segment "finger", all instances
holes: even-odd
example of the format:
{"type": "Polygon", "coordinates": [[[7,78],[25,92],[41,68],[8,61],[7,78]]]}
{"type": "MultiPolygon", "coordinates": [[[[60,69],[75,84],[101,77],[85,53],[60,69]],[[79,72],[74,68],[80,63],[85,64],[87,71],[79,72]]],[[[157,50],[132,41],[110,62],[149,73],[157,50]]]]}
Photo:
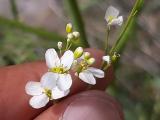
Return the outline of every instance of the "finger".
{"type": "MultiPolygon", "coordinates": [[[[32,80],[39,81],[41,76],[46,72],[47,72],[47,68],[44,62],[35,62],[31,63],[28,63],[21,65],[6,67],[0,69],[0,85],[1,83],[0,92],[1,97],[0,100],[0,107],[1,105],[0,114],[0,118],[4,120],[14,118],[17,120],[28,120],[33,118],[39,114],[45,109],[47,108],[47,107],[40,109],[37,110],[32,108],[29,106],[29,102],[30,96],[29,96],[25,93],[25,89],[24,89],[27,82],[27,81],[32,80]]],[[[78,92],[86,89],[88,85],[77,78],[78,77],[73,77],[73,84],[71,90],[71,94],[74,94],[78,92]]],[[[97,80],[97,84],[95,88],[104,89],[107,84],[111,81],[110,76],[108,73],[112,73],[112,71],[108,69],[107,76],[103,79],[101,79],[97,80]],[[103,85],[102,87],[100,86],[103,85]]],[[[101,63],[101,59],[103,54],[103,52],[99,50],[87,49],[87,51],[90,51],[94,57],[95,57],[97,62],[95,64],[96,67],[99,67],[101,63]]]]}
{"type": "Polygon", "coordinates": [[[120,106],[112,97],[108,95],[104,92],[92,90],[84,92],[83,92],[70,97],[57,104],[52,106],[45,111],[37,117],[36,116],[35,120],[123,120],[123,113],[120,106]]]}

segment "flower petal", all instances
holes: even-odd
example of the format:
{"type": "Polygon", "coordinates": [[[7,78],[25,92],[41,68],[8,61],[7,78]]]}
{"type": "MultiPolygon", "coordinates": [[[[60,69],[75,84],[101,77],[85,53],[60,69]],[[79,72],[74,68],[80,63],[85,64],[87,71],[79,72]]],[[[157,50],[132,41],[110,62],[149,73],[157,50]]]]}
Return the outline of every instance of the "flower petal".
{"type": "Polygon", "coordinates": [[[74,60],[74,55],[72,51],[68,50],[68,52],[67,50],[61,58],[61,65],[63,65],[67,70],[70,69],[72,64],[74,60]]]}
{"type": "Polygon", "coordinates": [[[60,62],[59,58],[56,51],[54,51],[56,50],[51,48],[47,50],[45,54],[46,63],[49,68],[52,68],[56,66],[59,66],[60,62]]]}
{"type": "Polygon", "coordinates": [[[109,6],[107,10],[106,11],[105,18],[108,23],[110,17],[117,18],[119,14],[119,10],[118,10],[112,6],[109,6]]]}
{"type": "Polygon", "coordinates": [[[117,25],[121,26],[123,22],[123,18],[124,17],[120,16],[118,18],[111,20],[113,21],[109,24],[112,25],[117,25]]]}
{"type": "Polygon", "coordinates": [[[43,107],[49,102],[49,98],[44,94],[36,96],[34,96],[30,99],[29,103],[32,107],[37,109],[43,107]]]}
{"type": "Polygon", "coordinates": [[[96,83],[96,81],[92,73],[86,70],[80,73],[79,74],[79,78],[83,81],[89,84],[95,85],[96,83]]]}
{"type": "Polygon", "coordinates": [[[29,83],[28,81],[25,87],[25,90],[27,94],[34,96],[35,95],[41,95],[43,91],[42,87],[41,86],[40,82],[29,81],[29,83]]]}
{"type": "Polygon", "coordinates": [[[68,95],[70,90],[62,91],[59,89],[57,88],[59,87],[54,87],[56,88],[52,89],[52,98],[54,99],[58,99],[64,97],[68,95]]]}
{"type": "Polygon", "coordinates": [[[58,74],[56,73],[50,72],[45,73],[42,77],[40,82],[41,82],[43,88],[46,88],[51,89],[56,86],[56,83],[58,78],[58,74]]]}
{"type": "Polygon", "coordinates": [[[91,67],[90,66],[87,70],[91,72],[95,77],[99,78],[103,78],[104,76],[104,71],[101,70],[96,68],[91,67]]]}
{"type": "Polygon", "coordinates": [[[69,89],[71,87],[72,83],[72,79],[70,74],[59,74],[59,78],[57,82],[57,85],[60,90],[65,91],[69,89]]]}
{"type": "Polygon", "coordinates": [[[103,58],[101,58],[109,64],[110,62],[110,56],[106,55],[108,56],[103,56],[103,58]]]}

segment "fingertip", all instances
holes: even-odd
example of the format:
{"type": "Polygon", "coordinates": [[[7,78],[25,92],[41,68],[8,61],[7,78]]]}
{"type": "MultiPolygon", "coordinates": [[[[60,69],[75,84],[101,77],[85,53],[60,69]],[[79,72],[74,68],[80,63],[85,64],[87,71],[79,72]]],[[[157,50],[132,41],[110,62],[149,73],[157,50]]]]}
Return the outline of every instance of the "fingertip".
{"type": "Polygon", "coordinates": [[[93,120],[107,120],[105,119],[112,120],[123,120],[123,113],[121,108],[118,102],[104,92],[92,90],[84,92],[83,92],[79,94],[72,96],[64,100],[58,104],[54,105],[44,112],[34,120],[44,120],[42,119],[49,120],[86,120],[84,119],[93,120]]]}

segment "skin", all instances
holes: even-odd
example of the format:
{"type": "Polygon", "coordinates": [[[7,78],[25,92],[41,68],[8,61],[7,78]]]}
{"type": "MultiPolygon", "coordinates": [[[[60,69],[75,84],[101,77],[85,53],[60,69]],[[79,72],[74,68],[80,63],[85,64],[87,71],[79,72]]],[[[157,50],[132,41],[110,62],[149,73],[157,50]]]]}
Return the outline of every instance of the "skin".
{"type": "MultiPolygon", "coordinates": [[[[46,107],[39,109],[34,109],[30,106],[29,105],[29,99],[32,97],[25,93],[25,89],[24,89],[27,82],[27,81],[31,80],[35,81],[39,81],[41,76],[46,72],[47,72],[47,68],[44,61],[36,61],[36,62],[21,64],[22,65],[17,65],[5,67],[1,67],[0,70],[0,86],[1,84],[0,91],[0,119],[3,120],[9,120],[13,119],[18,120],[31,120],[36,118],[36,120],[41,120],[45,118],[45,120],[50,120],[50,118],[52,118],[52,120],[58,120],[59,118],[63,113],[66,108],[67,103],[74,100],[75,99],[74,94],[87,90],[88,86],[89,85],[85,83],[73,75],[73,72],[71,72],[73,81],[73,86],[72,84],[70,95],[65,98],[61,99],[60,102],[55,105],[51,103],[46,106],[46,107]],[[49,118],[46,117],[51,116],[53,116],[49,118]]],[[[105,74],[105,78],[101,79],[97,79],[97,83],[92,89],[104,90],[112,80],[113,78],[113,70],[111,66],[105,74]]],[[[103,55],[104,55],[102,51],[93,49],[87,49],[85,50],[91,52],[92,56],[96,58],[96,62],[93,67],[100,67],[102,61],[101,59],[103,55]]],[[[114,104],[119,104],[115,102],[114,102],[114,104]]]]}

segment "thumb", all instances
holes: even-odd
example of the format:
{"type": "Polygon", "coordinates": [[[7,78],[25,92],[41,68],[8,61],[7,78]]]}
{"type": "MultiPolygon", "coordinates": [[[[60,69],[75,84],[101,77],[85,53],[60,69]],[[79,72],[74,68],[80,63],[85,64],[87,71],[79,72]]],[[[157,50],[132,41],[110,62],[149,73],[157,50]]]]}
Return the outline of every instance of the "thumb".
{"type": "Polygon", "coordinates": [[[108,95],[104,92],[100,91],[91,90],[89,91],[83,92],[79,94],[72,96],[64,100],[57,104],[52,106],[45,111],[37,117],[36,116],[35,120],[123,120],[123,114],[121,109],[119,105],[112,97],[108,95]]]}

